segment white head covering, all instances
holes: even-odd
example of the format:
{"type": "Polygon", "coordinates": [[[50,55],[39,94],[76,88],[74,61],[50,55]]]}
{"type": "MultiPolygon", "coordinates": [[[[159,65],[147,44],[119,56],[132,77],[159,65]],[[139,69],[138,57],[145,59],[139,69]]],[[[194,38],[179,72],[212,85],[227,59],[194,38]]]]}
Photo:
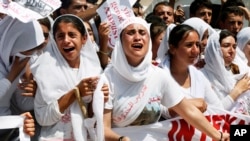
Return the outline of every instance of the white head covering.
{"type": "Polygon", "coordinates": [[[176,25],[174,24],[169,24],[166,30],[163,40],[161,42],[157,52],[157,56],[156,61],[159,63],[161,63],[164,59],[169,49],[169,45],[168,38],[169,40],[169,35],[172,30],[176,25]]]}
{"type": "Polygon", "coordinates": [[[221,49],[221,47],[219,41],[219,35],[218,33],[214,33],[209,37],[207,46],[205,49],[205,61],[206,63],[203,69],[207,77],[214,86],[219,88],[220,90],[224,90],[225,93],[229,93],[234,86],[235,82],[235,81],[230,73],[226,70],[222,52],[221,49]]]}
{"type": "Polygon", "coordinates": [[[237,34],[237,43],[238,49],[236,50],[237,52],[237,56],[242,59],[245,63],[248,63],[248,61],[243,51],[245,46],[246,46],[246,45],[250,40],[250,27],[244,27],[244,28],[240,30],[237,34]]]}
{"type": "Polygon", "coordinates": [[[201,41],[204,34],[206,30],[208,30],[208,34],[210,35],[215,32],[216,32],[212,27],[203,20],[201,18],[195,17],[191,17],[193,18],[190,18],[184,21],[182,24],[186,24],[192,27],[198,31],[200,37],[200,41],[201,41]]]}
{"type": "MultiPolygon", "coordinates": [[[[92,45],[92,41],[90,39],[87,33],[88,37],[86,42],[83,46],[80,53],[80,64],[77,76],[72,72],[72,69],[67,62],[60,52],[54,40],[51,39],[48,44],[47,49],[36,61],[32,66],[32,72],[36,81],[38,86],[37,95],[41,95],[44,101],[49,104],[50,103],[57,100],[67,92],[72,89],[83,79],[89,77],[95,76],[99,76],[102,71],[100,64],[99,59],[92,45]]],[[[86,136],[87,134],[86,130],[82,127],[87,126],[83,116],[82,117],[81,111],[76,100],[70,107],[72,124],[74,132],[75,139],[80,140],[86,140],[86,136]]],[[[65,14],[58,17],[55,22],[60,18],[67,16],[73,16],[77,18],[82,21],[82,20],[75,16],[70,14],[65,14]]],[[[97,129],[97,132],[103,132],[102,129],[97,129]]],[[[103,103],[103,95],[98,96],[101,98],[103,103]]],[[[103,136],[98,138],[102,141],[103,136]]],[[[97,121],[99,125],[101,121],[97,121]]],[[[95,98],[92,102],[94,103],[95,98]]],[[[97,115],[102,115],[101,113],[97,115]]],[[[82,24],[84,26],[83,21],[82,24]]]]}
{"type": "Polygon", "coordinates": [[[237,35],[237,44],[240,49],[243,50],[245,46],[250,40],[250,27],[245,27],[239,31],[237,35]]]}
{"type": "Polygon", "coordinates": [[[10,70],[11,64],[9,60],[10,56],[14,56],[16,54],[20,52],[29,50],[36,47],[41,44],[44,40],[43,32],[41,26],[38,22],[39,21],[34,21],[26,23],[23,23],[17,19],[14,19],[9,16],[6,16],[0,23],[0,39],[1,37],[0,46],[0,58],[2,61],[7,73],[10,70]]]}
{"type": "Polygon", "coordinates": [[[116,69],[119,74],[125,78],[133,82],[134,82],[140,81],[146,78],[149,73],[148,74],[149,68],[150,64],[151,66],[152,56],[152,51],[151,53],[152,46],[151,39],[149,42],[149,46],[148,51],[142,62],[137,66],[135,67],[131,67],[133,66],[129,65],[124,52],[121,41],[120,36],[121,32],[129,25],[135,23],[143,25],[145,27],[146,27],[148,33],[150,33],[149,30],[149,24],[143,19],[139,17],[130,17],[124,21],[119,25],[118,30],[118,34],[119,36],[115,44],[114,50],[113,50],[111,58],[111,62],[112,66],[116,69]]]}

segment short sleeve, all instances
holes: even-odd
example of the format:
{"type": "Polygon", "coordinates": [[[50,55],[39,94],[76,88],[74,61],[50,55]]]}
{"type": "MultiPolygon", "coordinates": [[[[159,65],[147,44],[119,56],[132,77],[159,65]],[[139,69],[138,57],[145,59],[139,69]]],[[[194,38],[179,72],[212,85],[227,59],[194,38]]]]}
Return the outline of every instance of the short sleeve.
{"type": "Polygon", "coordinates": [[[162,70],[163,72],[163,76],[161,77],[162,79],[162,89],[161,87],[162,95],[162,105],[166,106],[168,108],[172,107],[176,105],[181,102],[181,101],[184,97],[184,96],[179,87],[177,83],[173,78],[169,72],[167,71],[162,70]]]}

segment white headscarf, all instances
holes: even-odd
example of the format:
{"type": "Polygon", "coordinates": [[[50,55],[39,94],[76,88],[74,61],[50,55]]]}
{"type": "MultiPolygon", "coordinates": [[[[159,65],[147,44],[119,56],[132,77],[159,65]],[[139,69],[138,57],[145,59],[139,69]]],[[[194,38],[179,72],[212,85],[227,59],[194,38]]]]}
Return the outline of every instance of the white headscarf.
{"type": "MultiPolygon", "coordinates": [[[[207,46],[205,49],[205,60],[206,64],[202,70],[207,77],[210,81],[212,83],[213,87],[218,94],[217,94],[220,99],[224,99],[231,91],[234,87],[237,81],[242,78],[245,74],[249,72],[249,67],[236,55],[233,61],[236,65],[238,65],[240,72],[240,74],[233,74],[226,70],[222,52],[221,47],[219,41],[219,35],[218,33],[214,33],[209,37],[207,46]]],[[[232,105],[228,108],[231,108],[231,111],[236,112],[248,111],[250,114],[249,107],[249,98],[248,98],[250,94],[249,91],[246,91],[237,98],[236,102],[232,103],[235,105],[232,105]]]]}
{"type": "MultiPolygon", "coordinates": [[[[125,78],[133,82],[141,81],[142,80],[146,78],[149,73],[148,74],[150,63],[151,65],[152,59],[152,51],[151,53],[152,46],[151,39],[149,42],[149,46],[148,51],[142,62],[137,66],[136,67],[132,67],[132,66],[128,64],[122,45],[121,41],[120,36],[119,36],[115,44],[114,50],[113,50],[111,58],[111,62],[112,66],[116,69],[119,74],[125,78]]],[[[130,17],[124,21],[119,25],[118,30],[118,35],[120,35],[123,30],[129,25],[133,23],[141,24],[142,25],[147,28],[148,33],[150,33],[149,30],[149,24],[143,19],[139,17],[130,17]]]]}
{"type": "Polygon", "coordinates": [[[244,62],[248,63],[248,61],[243,51],[245,46],[246,46],[246,45],[250,40],[250,27],[244,27],[244,28],[240,30],[237,34],[237,43],[238,49],[236,50],[237,52],[237,56],[241,58],[244,62]]]}
{"type": "Polygon", "coordinates": [[[200,37],[200,41],[201,41],[204,34],[206,30],[208,30],[208,34],[211,35],[211,34],[216,32],[212,27],[203,20],[201,18],[195,17],[191,17],[193,18],[190,18],[184,21],[182,24],[186,24],[192,27],[198,31],[200,37]]]}
{"type": "Polygon", "coordinates": [[[222,52],[221,49],[221,47],[219,41],[219,34],[217,33],[213,33],[208,39],[207,47],[205,49],[205,61],[206,63],[203,69],[202,70],[206,73],[204,73],[210,81],[214,86],[219,88],[220,90],[224,90],[224,92],[228,94],[234,86],[235,82],[235,80],[230,73],[226,70],[222,52]]]}
{"type": "MultiPolygon", "coordinates": [[[[94,49],[91,41],[88,34],[86,43],[83,46],[80,53],[80,64],[77,76],[71,71],[72,69],[67,62],[60,52],[54,40],[50,40],[46,51],[37,59],[35,63],[32,67],[32,72],[37,83],[38,87],[37,94],[41,95],[44,101],[49,104],[50,103],[57,100],[67,92],[72,89],[83,79],[89,77],[95,76],[99,76],[102,71],[100,64],[99,59],[94,49]]],[[[76,100],[75,102],[71,104],[70,108],[71,114],[71,118],[74,134],[75,139],[81,141],[86,140],[86,136],[87,134],[86,129],[82,128],[87,125],[84,119],[78,104],[76,100]]],[[[58,17],[55,21],[59,18],[66,16],[73,16],[83,21],[74,15],[66,14],[63,15],[58,17]]],[[[98,129],[97,132],[103,132],[102,129],[98,129]]],[[[103,103],[103,95],[98,96],[101,98],[103,103]]],[[[101,121],[97,121],[99,125],[101,121]]],[[[96,115],[102,115],[101,113],[96,115]]],[[[100,141],[102,137],[99,137],[100,141]]],[[[95,98],[92,102],[94,103],[95,98]]],[[[85,29],[85,30],[87,34],[87,30],[85,29]]],[[[96,104],[92,106],[97,106],[96,104]]],[[[83,22],[82,22],[83,26],[84,26],[83,22]]]]}
{"type": "Polygon", "coordinates": [[[237,44],[239,48],[243,51],[243,50],[245,46],[250,40],[250,27],[245,27],[239,31],[237,35],[237,44]]]}
{"type": "Polygon", "coordinates": [[[9,60],[10,56],[14,56],[16,54],[20,52],[26,51],[36,47],[42,43],[44,42],[44,38],[43,33],[41,26],[38,21],[32,21],[27,23],[23,23],[17,19],[14,19],[9,16],[7,16],[1,21],[0,22],[0,39],[1,37],[0,46],[0,58],[2,61],[5,69],[6,73],[9,71],[12,64],[9,60]]]}
{"type": "Polygon", "coordinates": [[[127,103],[138,99],[138,95],[141,91],[145,91],[140,99],[138,103],[133,106],[127,116],[124,120],[116,121],[115,125],[120,127],[129,125],[131,123],[136,119],[144,108],[148,101],[149,96],[150,97],[153,90],[145,90],[145,86],[150,85],[154,78],[152,78],[153,66],[151,62],[152,60],[152,54],[151,47],[152,49],[151,41],[149,41],[149,46],[148,51],[145,56],[142,62],[138,66],[134,67],[130,66],[125,55],[123,47],[120,39],[122,31],[128,26],[135,23],[140,24],[146,28],[149,34],[149,26],[143,18],[137,17],[130,17],[124,21],[119,27],[119,38],[116,42],[115,47],[113,51],[111,59],[111,63],[105,70],[104,74],[107,79],[108,83],[110,87],[110,95],[115,96],[113,97],[118,97],[122,94],[122,98],[109,99],[109,101],[115,102],[111,104],[113,112],[112,117],[119,117],[119,115],[123,113],[123,110],[127,108],[127,103]],[[125,81],[130,83],[129,84],[124,86],[119,83],[125,81]],[[124,87],[129,87],[130,88],[123,91],[124,87]],[[131,82],[133,84],[135,84],[130,87],[131,82]],[[114,85],[111,83],[115,83],[114,85]]]}
{"type": "Polygon", "coordinates": [[[161,63],[164,59],[169,49],[169,45],[168,38],[169,40],[169,35],[172,30],[176,25],[175,24],[171,24],[167,27],[163,40],[161,42],[157,52],[157,56],[156,61],[159,63],[161,63]]]}

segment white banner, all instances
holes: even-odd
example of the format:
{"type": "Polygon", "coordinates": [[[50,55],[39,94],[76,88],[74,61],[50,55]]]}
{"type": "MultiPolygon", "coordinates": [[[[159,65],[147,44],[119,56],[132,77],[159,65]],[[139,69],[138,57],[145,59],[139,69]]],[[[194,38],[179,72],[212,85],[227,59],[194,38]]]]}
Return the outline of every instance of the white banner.
{"type": "Polygon", "coordinates": [[[13,17],[18,19],[23,22],[28,22],[32,20],[35,20],[40,19],[46,17],[52,13],[58,8],[61,6],[61,1],[59,0],[11,0],[0,0],[0,12],[3,13],[7,14],[13,17]]]}
{"type": "Polygon", "coordinates": [[[30,141],[30,137],[24,133],[23,129],[24,121],[24,117],[22,116],[0,116],[0,129],[8,129],[19,128],[19,137],[20,141],[30,141]]]}
{"type": "MultiPolygon", "coordinates": [[[[196,129],[185,121],[184,119],[180,118],[176,118],[172,119],[159,122],[154,124],[141,126],[133,126],[121,128],[114,128],[112,129],[121,135],[126,136],[128,136],[133,141],[212,141],[212,139],[205,134],[196,129]]],[[[248,116],[243,115],[229,112],[212,107],[211,106],[209,112],[212,113],[206,116],[206,117],[211,124],[217,129],[221,131],[230,133],[230,125],[239,125],[237,124],[249,125],[250,123],[250,117],[248,116]],[[214,114],[216,113],[221,113],[219,114],[214,114]]]]}
{"type": "Polygon", "coordinates": [[[122,0],[108,0],[100,6],[97,10],[98,14],[100,15],[101,19],[102,22],[106,22],[110,23],[111,33],[109,39],[109,46],[113,48],[118,37],[118,25],[128,17],[133,17],[134,15],[132,8],[131,3],[133,3],[132,1],[122,0]]]}

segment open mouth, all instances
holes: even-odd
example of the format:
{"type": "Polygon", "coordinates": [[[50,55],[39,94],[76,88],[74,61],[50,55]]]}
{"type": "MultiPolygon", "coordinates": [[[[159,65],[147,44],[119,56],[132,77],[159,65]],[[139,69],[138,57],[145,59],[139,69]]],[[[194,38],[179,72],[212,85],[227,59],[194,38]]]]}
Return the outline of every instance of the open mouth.
{"type": "Polygon", "coordinates": [[[74,50],[76,48],[72,47],[66,47],[62,49],[66,52],[70,52],[74,50]]]}
{"type": "Polygon", "coordinates": [[[143,45],[139,43],[134,43],[136,44],[132,44],[132,47],[137,49],[141,49],[143,46],[143,45]]]}

